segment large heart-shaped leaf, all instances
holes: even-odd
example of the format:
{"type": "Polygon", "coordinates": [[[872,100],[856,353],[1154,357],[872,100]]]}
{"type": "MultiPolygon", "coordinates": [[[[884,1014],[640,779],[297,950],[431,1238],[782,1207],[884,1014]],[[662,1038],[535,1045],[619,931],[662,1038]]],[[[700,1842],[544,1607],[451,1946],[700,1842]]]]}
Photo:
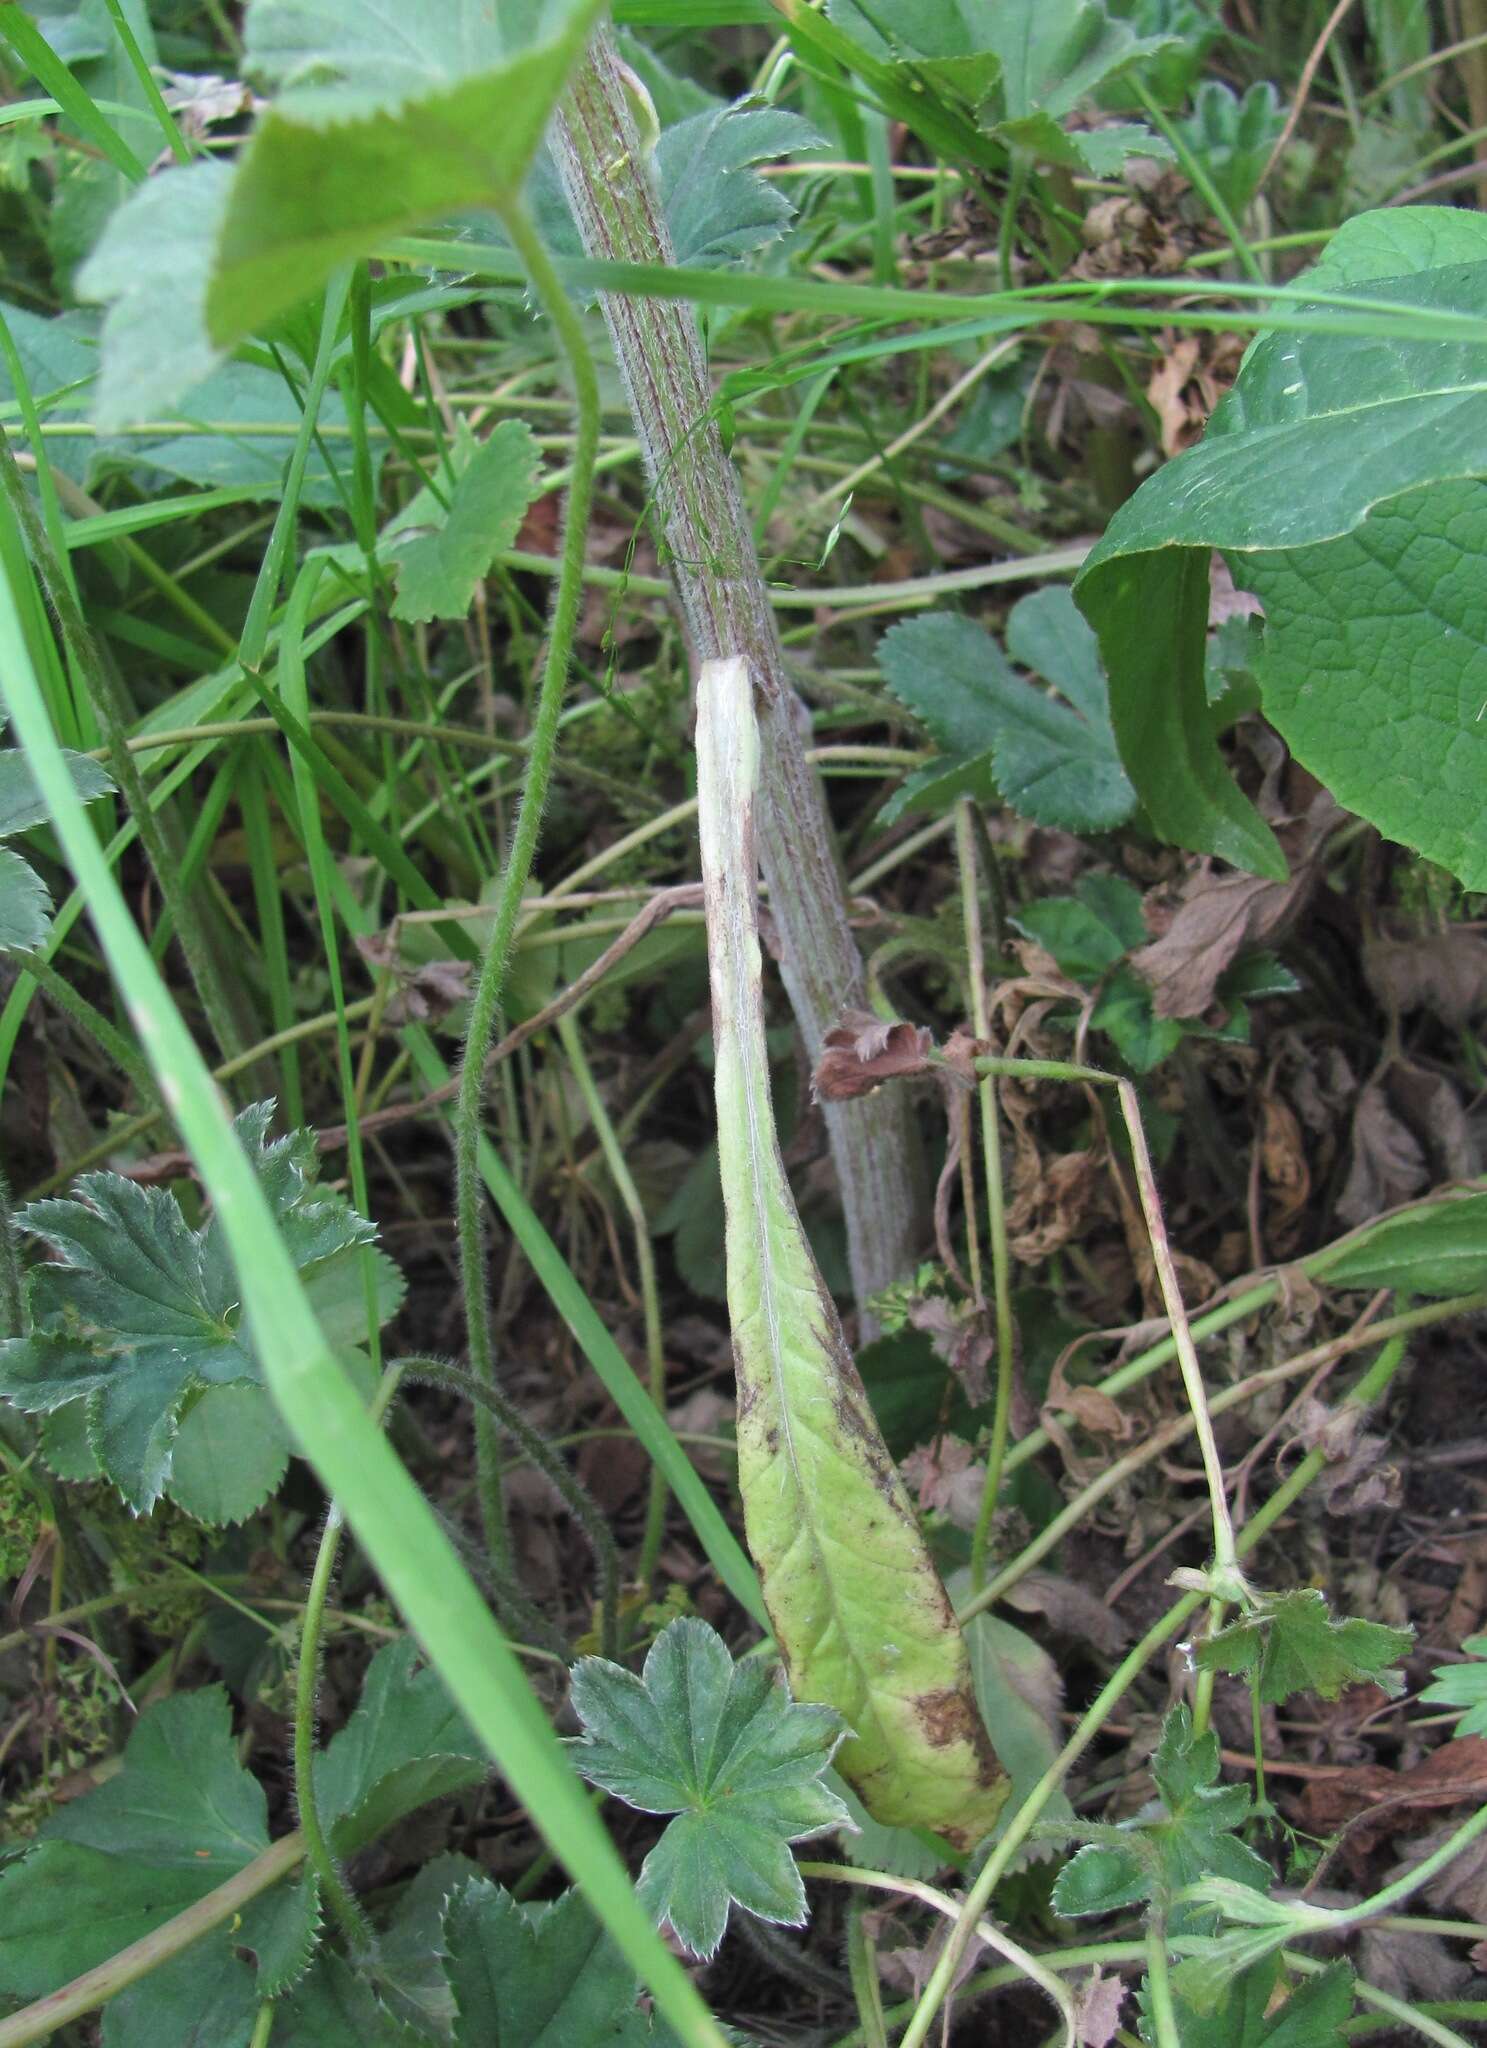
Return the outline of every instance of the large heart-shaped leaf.
{"type": "MultiPolygon", "coordinates": [[[[1153,476],[1117,516],[1078,578],[1074,593],[1101,638],[1120,753],[1160,835],[1270,875],[1285,872],[1274,838],[1232,782],[1213,737],[1203,678],[1210,548],[1223,549],[1236,582],[1259,593],[1271,614],[1259,676],[1266,711],[1301,760],[1343,800],[1390,834],[1452,868],[1470,887],[1487,887],[1487,839],[1480,831],[1480,791],[1487,776],[1487,632],[1472,598],[1487,516],[1487,341],[1467,330],[1382,339],[1361,314],[1354,332],[1270,333],[1255,344],[1202,442],[1153,476]]],[[[1360,216],[1337,233],[1312,281],[1345,297],[1384,298],[1425,314],[1487,310],[1487,220],[1442,209],[1360,216]]]]}

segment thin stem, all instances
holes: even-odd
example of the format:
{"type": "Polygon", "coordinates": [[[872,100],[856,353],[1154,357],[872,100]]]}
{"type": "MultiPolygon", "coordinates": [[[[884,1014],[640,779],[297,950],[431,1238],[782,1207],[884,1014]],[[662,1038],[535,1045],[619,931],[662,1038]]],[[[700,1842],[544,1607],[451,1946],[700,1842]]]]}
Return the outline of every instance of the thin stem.
{"type": "Polygon", "coordinates": [[[0,1336],[8,1338],[24,1334],[27,1320],[26,1301],[19,1254],[12,1198],[7,1178],[0,1169],[0,1336]]]}
{"type": "Polygon", "coordinates": [[[617,1549],[607,1520],[576,1476],[494,1382],[484,1382],[440,1359],[423,1356],[400,1359],[396,1367],[405,1378],[442,1386],[465,1396],[517,1440],[526,1458],[550,1481],[582,1529],[595,1560],[599,1581],[600,1636],[603,1654],[612,1658],[619,1656],[620,1569],[617,1549]]]}
{"type": "Polygon", "coordinates": [[[320,1891],[349,1941],[353,1954],[367,1954],[375,1945],[371,1927],[345,1879],[322,1826],[314,1785],[315,1736],[320,1644],[324,1612],[339,1553],[344,1521],[337,1504],[330,1505],[307,1592],[297,1673],[293,1739],[295,1792],[306,1855],[318,1880],[320,1891]]]}
{"type": "MultiPolygon", "coordinates": [[[[124,1035],[39,952],[17,954],[26,971],[58,1009],[94,1041],[108,1062],[129,1078],[139,1096],[158,1115],[165,1114],[150,1069],[124,1035]]],[[[110,1144],[116,1143],[116,1134],[110,1134],[110,1144]]]]}
{"type": "MultiPolygon", "coordinates": [[[[665,1368],[659,1288],[648,1219],[618,1136],[592,1075],[572,1010],[558,1020],[557,1032],[591,1119],[610,1176],[625,1207],[634,1234],[645,1334],[650,1397],[660,1412],[665,1410],[665,1368]]],[[[650,1587],[660,1552],[669,1489],[660,1468],[652,1464],[646,1520],[635,1575],[643,1586],[650,1587]]]]}
{"type": "MultiPolygon", "coordinates": [[[[553,324],[572,376],[576,411],[575,459],[566,512],[560,571],[521,798],[486,952],[473,996],[455,1115],[456,1216],[468,1346],[474,1374],[487,1386],[495,1383],[482,1191],[478,1162],[486,1062],[500,1009],[511,944],[536,849],[550,779],[565,686],[578,617],[593,478],[601,421],[597,376],[579,316],[523,210],[513,205],[502,215],[507,231],[526,267],[535,294],[553,324]]],[[[486,1543],[493,1557],[503,1564],[510,1553],[495,1426],[482,1407],[475,1418],[480,1502],[486,1543]]]]}
{"type": "Polygon", "coordinates": [[[1167,1944],[1165,1917],[1153,1911],[1149,1919],[1146,1935],[1147,1983],[1154,2048],[1182,2048],[1173,1999],[1167,1944]]]}
{"type": "MultiPolygon", "coordinates": [[[[972,1543],[971,1578],[973,1592],[985,1583],[989,1538],[1001,1488],[1008,1443],[1016,1361],[998,1097],[995,1078],[987,1074],[980,1080],[978,1092],[988,1212],[996,1334],[996,1384],[991,1437],[985,1481],[972,1543]]],[[[955,827],[974,1033],[984,1043],[990,1032],[976,854],[975,803],[968,796],[957,799],[955,827]]]]}

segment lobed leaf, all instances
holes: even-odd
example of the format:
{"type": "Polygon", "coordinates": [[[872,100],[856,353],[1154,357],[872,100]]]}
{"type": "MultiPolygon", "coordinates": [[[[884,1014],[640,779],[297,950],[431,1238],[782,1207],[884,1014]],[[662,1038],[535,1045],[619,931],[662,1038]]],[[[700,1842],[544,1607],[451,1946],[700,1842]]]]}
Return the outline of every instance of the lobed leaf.
{"type": "Polygon", "coordinates": [[[417,1645],[407,1638],[380,1648],[368,1669],[356,1710],[315,1761],[315,1783],[323,1822],[337,1854],[348,1855],[417,1807],[481,1782],[489,1772],[488,1755],[452,1703],[442,1680],[431,1666],[421,1665],[417,1645]]]}
{"type": "Polygon", "coordinates": [[[796,1705],[758,1659],[737,1664],[708,1624],[686,1616],[668,1625],[647,1654],[642,1678],[604,1659],[586,1658],[573,1668],[572,1701],[586,1732],[572,1753],[582,1775],[644,1812],[678,1814],[644,1862],[638,1893],[696,1955],[712,1955],[721,1941],[733,1902],[762,1919],[800,1926],[806,1919],[805,1892],[788,1843],[840,1827],[849,1817],[841,1801],[820,1782],[843,1732],[839,1715],[824,1706],[796,1705]]]}
{"type": "Polygon", "coordinates": [[[536,496],[541,456],[529,427],[520,420],[509,420],[498,425],[482,443],[456,452],[456,474],[446,511],[441,507],[432,532],[416,527],[396,544],[397,593],[392,609],[395,617],[416,623],[436,619],[463,620],[468,614],[477,585],[487,576],[498,552],[511,546],[526,510],[536,496]]]}
{"type": "Polygon", "coordinates": [[[1402,1680],[1388,1669],[1412,1646],[1415,1632],[1357,1618],[1334,1619],[1320,1590],[1305,1588],[1263,1597],[1255,1608],[1195,1646],[1198,1668],[1254,1676],[1258,1696],[1263,1703],[1280,1704],[1298,1692],[1312,1691],[1334,1700],[1346,1686],[1372,1681],[1393,1692],[1402,1689],[1402,1680]]]}
{"type": "MultiPolygon", "coordinates": [[[[1433,1684],[1419,1694],[1421,1702],[1465,1709],[1453,1732],[1454,1736],[1487,1736],[1487,1663],[1477,1662],[1472,1664],[1435,1667],[1433,1684]]],[[[1487,1659],[1487,1634],[1462,1642],[1462,1649],[1471,1659],[1487,1659]]]]}

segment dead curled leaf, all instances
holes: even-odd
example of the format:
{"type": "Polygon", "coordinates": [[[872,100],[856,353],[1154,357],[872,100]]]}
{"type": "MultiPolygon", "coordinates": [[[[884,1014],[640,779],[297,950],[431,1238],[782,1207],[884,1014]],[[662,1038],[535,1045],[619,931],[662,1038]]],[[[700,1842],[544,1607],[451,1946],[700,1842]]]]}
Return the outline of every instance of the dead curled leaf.
{"type": "Polygon", "coordinates": [[[1305,1450],[1319,1449],[1326,1461],[1317,1481],[1326,1510],[1333,1514],[1356,1514],[1375,1508],[1398,1505],[1403,1485],[1398,1468],[1384,1461],[1388,1439],[1364,1432],[1364,1409],[1348,1402],[1332,1409],[1314,1396],[1301,1405],[1295,1442],[1305,1450]]]}
{"type": "Polygon", "coordinates": [[[1081,2048],[1110,2048],[1119,2030],[1121,2009],[1127,1989],[1118,1976],[1106,1976],[1098,1966],[1077,1993],[1074,2019],[1076,2039],[1081,2048]]]}
{"type": "Polygon", "coordinates": [[[1337,1203],[1337,1215],[1346,1225],[1358,1224],[1417,1195],[1430,1182],[1430,1170],[1422,1146],[1402,1120],[1393,1113],[1383,1085],[1370,1082],[1359,1095],[1352,1122],[1352,1156],[1346,1180],[1337,1203]]]}
{"type": "Polygon", "coordinates": [[[817,1100],[842,1101],[866,1095],[888,1080],[924,1074],[929,1067],[934,1038],[926,1027],[917,1027],[903,1020],[892,1021],[851,1009],[825,1037],[823,1051],[812,1080],[817,1100]]]}
{"type": "MultiPolygon", "coordinates": [[[[1468,1736],[1448,1740],[1412,1768],[1402,1771],[1371,1764],[1348,1767],[1308,1783],[1299,1801],[1305,1826],[1322,1836],[1348,1827],[1343,1848],[1350,1860],[1359,1861],[1382,1838],[1412,1831],[1418,1814],[1480,1801],[1487,1796],[1487,1739],[1468,1736]]],[[[1486,1887],[1479,1903],[1487,1911],[1486,1887]]],[[[1486,1862],[1478,1876],[1487,1881],[1486,1862]]]]}
{"type": "Polygon", "coordinates": [[[1091,1644],[1102,1655],[1117,1656],[1129,1640],[1129,1629],[1119,1615],[1087,1587],[1059,1574],[1034,1570],[1026,1573],[1003,1595],[1008,1605],[1021,1612],[1042,1614],[1057,1633],[1091,1644]]]}
{"type": "Polygon", "coordinates": [[[1299,912],[1314,880],[1320,847],[1343,814],[1324,791],[1315,796],[1304,816],[1279,833],[1292,867],[1286,881],[1272,881],[1241,872],[1219,872],[1205,860],[1187,877],[1171,910],[1154,894],[1146,901],[1147,925],[1166,924],[1153,941],[1130,956],[1134,967],[1152,987],[1155,1014],[1169,1018],[1200,1017],[1215,1000],[1216,984],[1243,948],[1260,946],[1277,937],[1299,912]]]}
{"type": "Polygon", "coordinates": [[[943,1512],[955,1526],[973,1530],[978,1519],[985,1480],[985,1466],[973,1462],[973,1446],[956,1437],[945,1434],[914,1450],[903,1460],[901,1468],[907,1483],[914,1489],[921,1512],[943,1512]]]}
{"type": "Polygon", "coordinates": [[[971,1301],[956,1303],[938,1294],[913,1300],[907,1311],[907,1321],[914,1328],[930,1336],[937,1355],[942,1358],[961,1383],[968,1403],[974,1408],[984,1405],[991,1397],[987,1368],[994,1351],[994,1342],[986,1326],[986,1312],[971,1301]]]}
{"type": "Polygon", "coordinates": [[[382,1012],[387,1025],[439,1021],[468,997],[471,963],[449,959],[438,959],[415,965],[405,962],[398,953],[395,937],[390,931],[357,938],[355,943],[363,959],[375,969],[390,973],[395,987],[382,1012]]]}

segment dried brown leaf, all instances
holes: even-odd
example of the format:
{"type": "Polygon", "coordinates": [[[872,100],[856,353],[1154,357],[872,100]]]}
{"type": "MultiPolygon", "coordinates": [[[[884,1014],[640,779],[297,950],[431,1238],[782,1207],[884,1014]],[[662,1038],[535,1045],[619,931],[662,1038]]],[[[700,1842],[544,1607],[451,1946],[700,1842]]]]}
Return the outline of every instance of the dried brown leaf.
{"type": "Polygon", "coordinates": [[[1129,1639],[1129,1629],[1119,1616],[1088,1588],[1060,1575],[1036,1570],[1026,1573],[1004,1596],[1008,1605],[1024,1613],[1041,1613],[1058,1633],[1091,1643],[1101,1654],[1117,1655],[1129,1639]]]}
{"type": "Polygon", "coordinates": [[[1457,1030],[1487,1007],[1487,937],[1460,930],[1402,941],[1375,938],[1363,946],[1363,970],[1368,983],[1384,1008],[1401,1013],[1423,1008],[1457,1030]]]}
{"type": "Polygon", "coordinates": [[[1127,1989],[1118,1976],[1106,1976],[1097,1965],[1085,1984],[1079,1989],[1075,2009],[1075,2032],[1080,2048],[1109,2048],[1119,2032],[1121,2010],[1127,1989]]]}
{"type": "Polygon", "coordinates": [[[1346,1181],[1337,1203],[1337,1216],[1347,1225],[1357,1225],[1421,1192],[1431,1178],[1423,1149],[1408,1127],[1393,1113],[1382,1085],[1370,1083],[1359,1095],[1352,1126],[1352,1157],[1346,1181]]]}
{"type": "Polygon", "coordinates": [[[928,1070],[934,1040],[928,1029],[900,1021],[888,1021],[866,1012],[851,1010],[824,1038],[824,1049],[814,1075],[814,1092],[819,1100],[838,1101],[863,1096],[890,1079],[921,1074],[928,1070]]]}

